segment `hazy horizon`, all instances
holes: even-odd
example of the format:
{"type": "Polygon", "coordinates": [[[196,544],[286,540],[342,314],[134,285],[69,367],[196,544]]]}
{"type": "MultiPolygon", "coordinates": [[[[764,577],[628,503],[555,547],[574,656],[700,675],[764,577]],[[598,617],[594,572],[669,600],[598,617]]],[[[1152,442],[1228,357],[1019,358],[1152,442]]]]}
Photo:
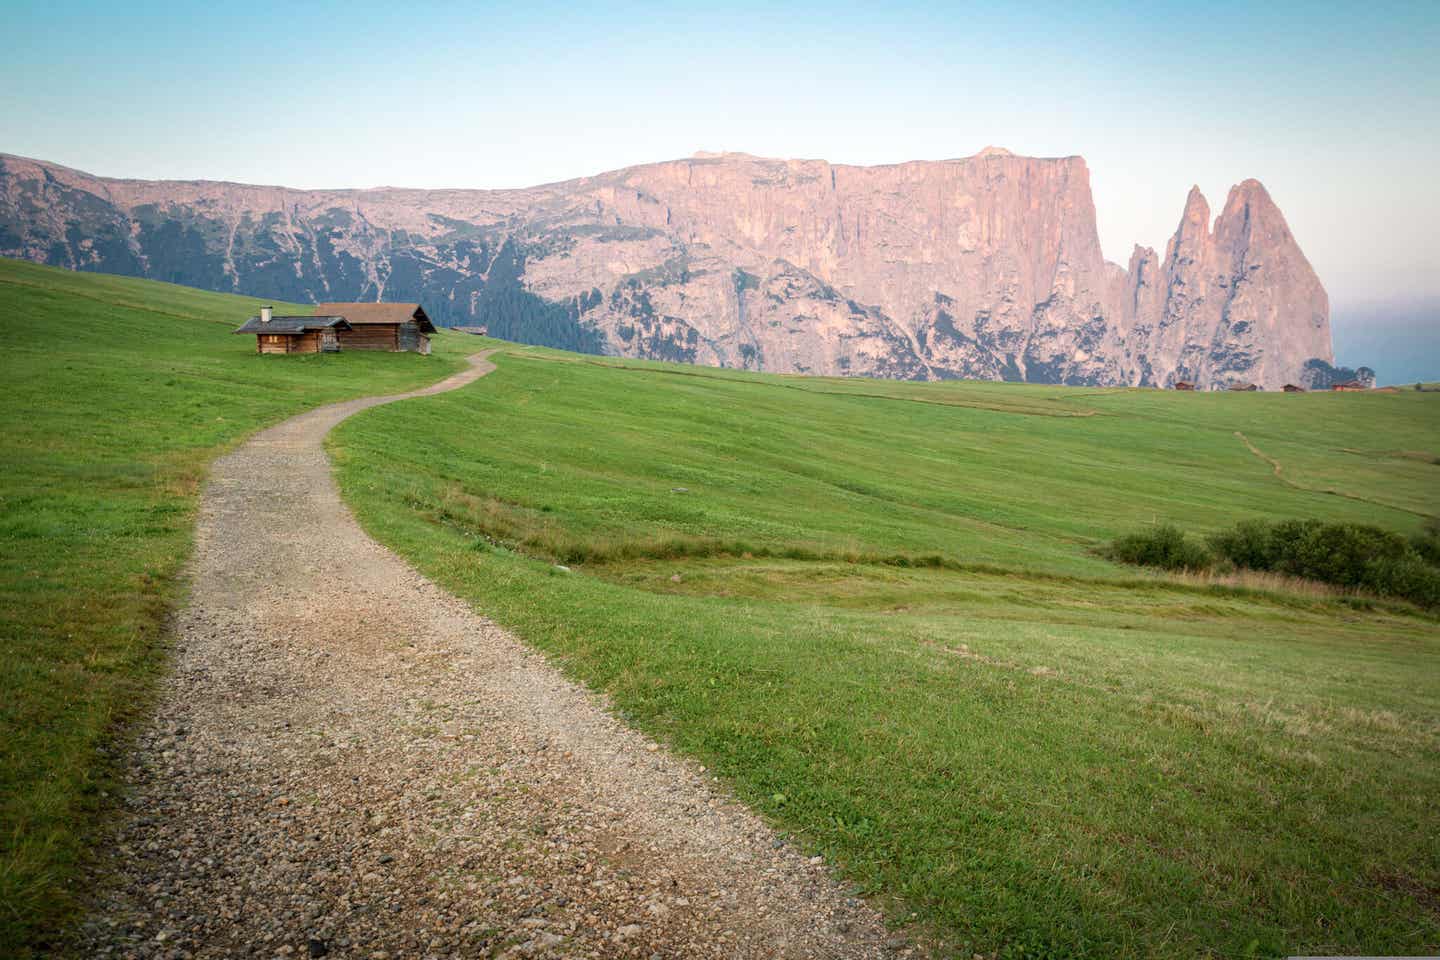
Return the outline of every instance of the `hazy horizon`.
{"type": "MultiPolygon", "coordinates": [[[[1195,183],[1217,213],[1230,187],[1251,176],[1265,183],[1332,299],[1338,362],[1384,368],[1388,361],[1348,354],[1389,321],[1373,305],[1430,303],[1440,298],[1440,260],[1429,237],[1440,208],[1431,167],[1440,147],[1440,108],[1440,7],[1385,3],[1315,9],[1299,4],[1157,4],[1138,12],[1038,3],[1010,9],[902,4],[884,10],[807,3],[778,10],[745,2],[722,9],[630,3],[577,10],[555,5],[318,5],[301,9],[266,3],[194,13],[182,3],[118,9],[95,3],[21,4],[8,17],[21,43],[0,69],[14,95],[0,104],[0,149],[110,177],[225,180],[303,188],[416,187],[511,188],[569,179],[711,149],[862,165],[969,156],[990,144],[1031,156],[1083,155],[1090,169],[1103,254],[1123,266],[1134,244],[1164,249],[1195,183]]],[[[1440,338],[1423,335],[1440,320],[1433,312],[1420,326],[1423,362],[1440,375],[1440,338]]]]}

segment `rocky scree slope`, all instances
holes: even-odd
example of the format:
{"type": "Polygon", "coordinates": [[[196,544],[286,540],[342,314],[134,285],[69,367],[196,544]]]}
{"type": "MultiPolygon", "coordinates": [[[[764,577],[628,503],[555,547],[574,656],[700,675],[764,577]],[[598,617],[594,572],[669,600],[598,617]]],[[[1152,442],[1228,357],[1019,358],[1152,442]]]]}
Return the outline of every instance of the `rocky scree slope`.
{"type": "Polygon", "coordinates": [[[1287,382],[1317,384],[1334,374],[1327,295],[1263,185],[1251,179],[1234,187],[1213,226],[1206,200],[1194,189],[1164,255],[1137,246],[1126,269],[1102,259],[1087,168],[1082,158],[1027,159],[990,147],[972,158],[868,167],[723,154],[639,166],[571,181],[519,190],[303,190],[201,181],[139,181],[100,178],[49,163],[0,154],[0,254],[80,269],[146,277],[285,301],[420,300],[439,323],[484,325],[494,336],[593,352],[773,371],[921,379],[974,378],[1099,385],[1169,385],[1182,378],[1209,387],[1250,380],[1272,390],[1287,382]]]}

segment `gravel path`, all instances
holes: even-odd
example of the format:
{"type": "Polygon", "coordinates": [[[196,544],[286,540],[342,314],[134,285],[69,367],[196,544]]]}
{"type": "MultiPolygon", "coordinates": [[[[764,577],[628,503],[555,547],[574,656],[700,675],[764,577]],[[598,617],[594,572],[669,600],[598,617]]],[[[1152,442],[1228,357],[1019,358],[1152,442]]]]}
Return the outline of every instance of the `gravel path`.
{"type": "Polygon", "coordinates": [[[478,355],[469,370],[417,393],[339,403],[289,419],[217,462],[201,503],[190,603],[178,618],[173,670],[130,762],[127,808],[99,870],[97,899],[72,951],[86,957],[546,957],[867,957],[908,952],[868,907],[717,788],[701,766],[681,760],[611,718],[600,699],[566,680],[540,656],[424,578],[362,532],[338,496],[321,443],[334,424],[369,406],[463,386],[494,368],[478,355]]]}

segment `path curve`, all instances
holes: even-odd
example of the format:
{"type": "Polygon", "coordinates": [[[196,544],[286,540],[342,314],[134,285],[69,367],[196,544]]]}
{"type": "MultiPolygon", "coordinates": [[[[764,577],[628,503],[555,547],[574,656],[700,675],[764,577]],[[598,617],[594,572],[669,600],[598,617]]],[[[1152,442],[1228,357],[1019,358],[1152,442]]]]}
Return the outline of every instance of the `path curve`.
{"type": "Polygon", "coordinates": [[[339,421],[371,406],[462,387],[495,368],[481,353],[467,370],[422,391],[326,405],[266,430],[216,463],[201,502],[188,606],[178,616],[173,669],[130,761],[126,810],[99,870],[97,903],[77,934],[76,955],[154,957],[573,957],[869,957],[904,951],[869,908],[721,791],[697,764],[681,760],[614,720],[597,697],[565,679],[540,656],[436,586],[364,534],[340,499],[321,443],[339,421]]]}

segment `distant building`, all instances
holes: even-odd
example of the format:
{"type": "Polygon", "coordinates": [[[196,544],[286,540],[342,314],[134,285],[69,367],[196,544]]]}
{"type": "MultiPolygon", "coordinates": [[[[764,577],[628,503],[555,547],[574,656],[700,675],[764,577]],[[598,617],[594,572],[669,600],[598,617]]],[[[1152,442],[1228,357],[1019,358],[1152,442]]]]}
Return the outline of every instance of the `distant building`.
{"type": "Polygon", "coordinates": [[[1196,388],[1194,383],[1182,380],[1174,382],[1173,389],[1179,391],[1194,391],[1196,388]]]}
{"type": "Polygon", "coordinates": [[[1304,387],[1291,383],[1286,383],[1282,388],[1285,393],[1302,393],[1307,391],[1304,387]]]}
{"type": "Polygon", "coordinates": [[[317,304],[315,310],[316,317],[333,316],[343,318],[347,323],[347,328],[339,331],[339,345],[344,349],[378,350],[397,352],[413,351],[423,354],[430,354],[429,334],[435,333],[435,327],[419,303],[346,303],[333,302],[317,304]]]}
{"type": "Polygon", "coordinates": [[[250,318],[234,332],[238,334],[255,334],[257,338],[257,354],[271,354],[337,352],[340,348],[339,335],[351,329],[343,316],[274,316],[272,306],[261,307],[259,315],[250,318]]]}
{"type": "Polygon", "coordinates": [[[1228,388],[1229,391],[1244,392],[1255,392],[1261,388],[1256,384],[1247,382],[1238,382],[1231,384],[1228,388]]]}
{"type": "Polygon", "coordinates": [[[1369,388],[1365,383],[1359,380],[1349,380],[1337,383],[1331,385],[1331,390],[1339,392],[1362,392],[1369,388]]]}

